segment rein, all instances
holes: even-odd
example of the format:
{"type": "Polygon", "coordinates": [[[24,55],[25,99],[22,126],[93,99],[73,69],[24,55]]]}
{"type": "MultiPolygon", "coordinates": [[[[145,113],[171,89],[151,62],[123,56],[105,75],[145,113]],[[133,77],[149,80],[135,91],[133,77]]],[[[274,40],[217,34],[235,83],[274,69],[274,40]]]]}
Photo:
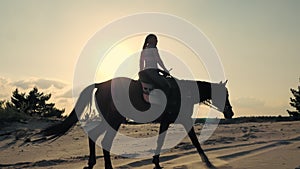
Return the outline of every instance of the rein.
{"type": "MultiPolygon", "coordinates": [[[[213,109],[219,111],[220,111],[219,108],[218,108],[211,103],[212,102],[207,100],[202,103],[207,106],[208,106],[213,109]]],[[[199,105],[201,104],[200,102],[199,105]]]]}

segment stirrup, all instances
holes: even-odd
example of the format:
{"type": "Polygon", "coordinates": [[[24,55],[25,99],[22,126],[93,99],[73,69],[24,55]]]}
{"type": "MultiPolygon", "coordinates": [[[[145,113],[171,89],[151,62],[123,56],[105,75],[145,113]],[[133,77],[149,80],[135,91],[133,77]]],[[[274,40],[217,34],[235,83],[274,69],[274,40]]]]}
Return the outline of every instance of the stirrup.
{"type": "Polygon", "coordinates": [[[151,84],[143,82],[141,82],[142,87],[143,91],[144,94],[148,94],[149,96],[149,94],[154,88],[155,87],[151,84]]]}
{"type": "Polygon", "coordinates": [[[144,101],[147,101],[145,102],[150,103],[149,99],[149,95],[150,93],[154,88],[155,87],[151,84],[147,83],[141,81],[142,88],[143,92],[143,97],[144,101]]]}

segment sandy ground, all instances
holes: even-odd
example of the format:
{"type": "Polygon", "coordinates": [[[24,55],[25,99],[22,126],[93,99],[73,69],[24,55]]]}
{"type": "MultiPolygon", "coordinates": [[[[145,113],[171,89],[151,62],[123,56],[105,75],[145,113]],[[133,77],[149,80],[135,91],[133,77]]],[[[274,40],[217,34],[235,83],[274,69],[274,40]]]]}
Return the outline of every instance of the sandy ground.
{"type": "MultiPolygon", "coordinates": [[[[275,122],[228,124],[219,125],[217,129],[209,139],[201,144],[209,158],[216,167],[220,169],[291,169],[300,168],[300,121],[296,122],[275,122]]],[[[67,168],[72,169],[80,169],[86,165],[88,157],[88,144],[86,135],[80,126],[76,126],[66,135],[51,143],[33,144],[35,145],[28,144],[24,146],[19,146],[23,141],[24,135],[34,131],[38,128],[46,126],[48,124],[35,121],[24,124],[20,123],[3,127],[1,128],[0,137],[0,168],[12,168],[63,169],[67,168]]],[[[198,154],[195,149],[191,144],[188,138],[184,138],[177,146],[161,154],[161,165],[166,169],[192,169],[205,168],[198,154]]],[[[151,162],[152,156],[141,158],[124,158],[113,154],[112,161],[115,168],[124,169],[128,168],[145,169],[149,169],[154,167],[151,162]]],[[[134,137],[145,137],[157,134],[158,128],[157,124],[147,124],[145,125],[125,125],[121,126],[121,132],[134,137]]],[[[97,147],[97,163],[95,168],[103,168],[103,158],[101,149],[97,147]]],[[[202,125],[195,125],[197,134],[201,132],[202,125]]]]}

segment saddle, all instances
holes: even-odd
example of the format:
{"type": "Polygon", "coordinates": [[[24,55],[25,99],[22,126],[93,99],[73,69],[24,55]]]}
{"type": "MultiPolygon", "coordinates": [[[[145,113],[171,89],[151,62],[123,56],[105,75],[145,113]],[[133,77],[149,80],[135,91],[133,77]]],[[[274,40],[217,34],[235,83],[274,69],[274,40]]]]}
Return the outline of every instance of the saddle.
{"type": "Polygon", "coordinates": [[[140,74],[139,75],[140,79],[139,80],[141,83],[143,94],[143,99],[148,103],[161,105],[165,103],[170,97],[171,92],[170,91],[172,90],[170,82],[172,78],[171,76],[161,76],[161,78],[159,82],[158,79],[154,80],[150,80],[149,78],[145,78],[142,73],[140,74]]]}
{"type": "Polygon", "coordinates": [[[141,81],[142,88],[143,92],[143,99],[148,103],[160,105],[165,104],[168,98],[168,94],[165,93],[162,89],[155,87],[155,85],[148,83],[143,82],[141,81]]]}
{"type": "Polygon", "coordinates": [[[165,104],[169,99],[169,101],[171,100],[171,96],[172,86],[170,82],[170,79],[166,79],[166,81],[168,84],[168,89],[163,89],[159,87],[156,86],[150,82],[144,82],[140,80],[141,85],[142,87],[143,95],[143,99],[148,103],[154,104],[161,105],[165,104]]]}

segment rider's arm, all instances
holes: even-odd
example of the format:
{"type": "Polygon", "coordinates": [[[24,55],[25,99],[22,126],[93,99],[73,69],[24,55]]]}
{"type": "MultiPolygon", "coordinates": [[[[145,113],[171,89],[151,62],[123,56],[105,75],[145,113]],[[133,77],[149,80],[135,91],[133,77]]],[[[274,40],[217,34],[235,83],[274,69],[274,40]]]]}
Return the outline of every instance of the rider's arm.
{"type": "Polygon", "coordinates": [[[166,72],[169,72],[165,66],[159,54],[157,48],[155,51],[154,49],[154,54],[156,58],[157,62],[162,69],[166,72]]]}
{"type": "Polygon", "coordinates": [[[144,63],[145,65],[144,60],[144,56],[142,51],[140,58],[140,70],[141,72],[144,68],[144,63]]]}

